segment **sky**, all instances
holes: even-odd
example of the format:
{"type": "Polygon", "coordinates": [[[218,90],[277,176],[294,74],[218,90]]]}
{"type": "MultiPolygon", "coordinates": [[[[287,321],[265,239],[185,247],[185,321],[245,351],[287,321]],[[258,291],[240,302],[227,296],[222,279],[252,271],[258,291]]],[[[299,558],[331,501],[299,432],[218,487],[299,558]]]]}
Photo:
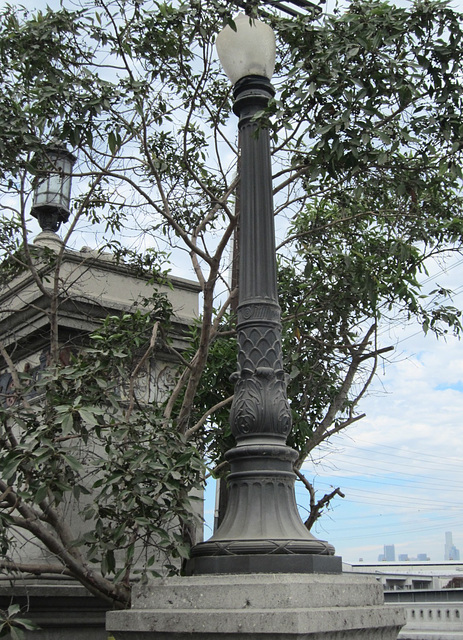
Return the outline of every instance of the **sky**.
{"type": "MultiPolygon", "coordinates": [[[[319,452],[319,458],[304,466],[306,474],[321,492],[340,486],[346,498],[335,500],[332,509],[321,518],[314,532],[319,537],[329,540],[346,562],[376,562],[385,544],[394,544],[396,554],[408,554],[410,558],[425,552],[432,561],[444,561],[444,538],[446,530],[452,532],[455,546],[463,552],[463,449],[462,426],[463,404],[463,343],[452,337],[445,341],[414,334],[412,327],[402,329],[396,340],[396,360],[384,368],[374,382],[369,396],[360,407],[367,415],[364,419],[319,452]]],[[[297,490],[298,503],[304,500],[303,490],[297,490]]]]}
{"type": "MultiPolygon", "coordinates": [[[[346,498],[336,498],[332,506],[319,520],[312,531],[317,537],[330,541],[346,562],[376,562],[385,545],[395,544],[396,554],[408,554],[411,559],[424,552],[433,561],[444,561],[445,531],[452,531],[455,546],[463,552],[463,342],[451,337],[438,340],[431,334],[425,337],[417,326],[399,325],[381,332],[381,346],[393,345],[395,349],[388,362],[381,366],[366,398],[358,409],[367,416],[317,451],[313,458],[304,465],[304,473],[321,494],[339,486],[346,498]]],[[[442,286],[454,289],[453,305],[463,307],[463,260],[454,260],[446,271],[439,265],[430,265],[430,272],[442,286]]],[[[206,539],[209,535],[213,509],[214,489],[210,487],[207,493],[206,509],[207,513],[206,539]]],[[[303,516],[309,499],[304,488],[297,486],[296,496],[303,516]]],[[[24,0],[20,3],[32,9],[55,3],[24,0]]],[[[463,11],[463,0],[451,4],[463,11]]]]}

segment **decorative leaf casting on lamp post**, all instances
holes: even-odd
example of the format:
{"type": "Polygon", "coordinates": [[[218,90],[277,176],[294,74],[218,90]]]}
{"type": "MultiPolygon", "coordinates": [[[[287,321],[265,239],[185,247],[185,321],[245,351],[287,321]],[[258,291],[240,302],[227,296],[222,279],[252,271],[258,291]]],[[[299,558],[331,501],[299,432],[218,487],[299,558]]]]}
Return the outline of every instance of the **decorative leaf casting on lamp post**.
{"type": "Polygon", "coordinates": [[[222,524],[210,539],[193,547],[187,569],[189,574],[272,572],[341,572],[341,559],[334,556],[334,549],[329,543],[318,540],[306,529],[297,510],[294,487],[296,477],[292,469],[298,453],[285,444],[291,428],[291,413],[286,394],[287,379],[283,369],[280,310],[278,301],[270,145],[268,130],[255,122],[255,115],[266,107],[275,92],[270,82],[275,63],[275,36],[270,26],[241,14],[235,19],[236,31],[228,26],[218,35],[216,45],[221,62],[234,87],[234,112],[238,115],[241,140],[239,305],[237,326],[238,342],[238,371],[234,374],[235,394],[230,416],[232,432],[236,440],[236,447],[227,452],[226,457],[230,464],[228,505],[222,524]]]}
{"type": "Polygon", "coordinates": [[[37,176],[35,180],[34,196],[31,211],[31,215],[37,219],[42,231],[56,233],[62,223],[68,222],[70,212],[71,180],[72,168],[77,158],[65,148],[57,146],[47,148],[40,169],[42,176],[37,176]]]}

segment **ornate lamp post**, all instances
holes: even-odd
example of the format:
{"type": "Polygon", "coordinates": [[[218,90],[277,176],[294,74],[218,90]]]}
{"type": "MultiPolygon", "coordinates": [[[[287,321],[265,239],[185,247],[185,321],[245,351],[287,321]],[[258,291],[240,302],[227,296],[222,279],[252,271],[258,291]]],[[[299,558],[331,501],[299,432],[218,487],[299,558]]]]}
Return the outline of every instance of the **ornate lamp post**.
{"type": "Polygon", "coordinates": [[[71,191],[71,173],[76,157],[65,148],[59,146],[47,148],[41,168],[44,177],[36,177],[33,203],[31,211],[31,215],[37,219],[42,231],[57,232],[62,222],[67,222],[70,214],[69,210],[71,191]]]}
{"type": "Polygon", "coordinates": [[[285,445],[291,426],[291,417],[286,395],[286,381],[282,366],[280,310],[277,299],[269,135],[267,131],[258,128],[253,119],[255,113],[265,107],[274,93],[269,80],[273,70],[273,33],[268,27],[241,15],[235,21],[238,30],[225,29],[216,40],[220,57],[235,86],[235,111],[239,117],[242,147],[240,257],[238,324],[238,368],[231,422],[237,445],[226,454],[230,464],[228,507],[223,522],[213,537],[193,548],[185,576],[157,580],[134,589],[131,610],[108,612],[106,628],[119,640],[163,638],[173,640],[215,638],[246,640],[314,640],[328,638],[395,640],[404,621],[403,611],[382,604],[382,588],[373,577],[342,573],[341,558],[335,557],[332,545],[316,539],[306,530],[298,514],[294,493],[295,476],[293,466],[297,453],[285,445]],[[236,71],[230,71],[229,58],[234,69],[236,62],[244,62],[236,71]],[[256,55],[265,51],[263,63],[256,55]]]}
{"type": "Polygon", "coordinates": [[[238,370],[235,374],[235,396],[230,415],[232,432],[236,439],[236,446],[225,455],[230,464],[228,506],[223,522],[212,538],[194,547],[187,570],[189,574],[272,572],[341,572],[341,559],[334,556],[334,549],[330,544],[316,539],[305,527],[298,513],[294,492],[295,476],[292,468],[298,454],[285,444],[291,428],[291,414],[286,395],[287,384],[282,361],[280,308],[278,303],[270,146],[268,129],[258,127],[254,119],[255,114],[266,107],[275,92],[270,82],[275,62],[275,39],[273,31],[268,25],[241,14],[235,20],[236,32],[228,26],[218,35],[216,45],[221,62],[234,87],[234,111],[239,117],[242,153],[241,160],[241,198],[238,333],[238,370]]]}

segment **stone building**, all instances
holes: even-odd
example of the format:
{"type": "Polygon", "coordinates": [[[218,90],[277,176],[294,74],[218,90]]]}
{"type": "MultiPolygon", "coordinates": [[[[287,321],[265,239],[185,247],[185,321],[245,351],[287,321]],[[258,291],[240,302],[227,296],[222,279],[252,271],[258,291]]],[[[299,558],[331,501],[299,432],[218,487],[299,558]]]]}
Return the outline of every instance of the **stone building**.
{"type": "MultiPolygon", "coordinates": [[[[142,299],[151,297],[153,286],[148,277],[143,277],[125,265],[116,262],[110,254],[102,254],[84,247],[81,251],[64,250],[59,274],[59,321],[58,325],[60,357],[65,364],[71,349],[78,349],[85,341],[85,337],[96,328],[105,316],[131,313],[142,299]]],[[[24,270],[0,285],[0,340],[17,368],[38,375],[47,367],[49,343],[49,298],[46,293],[54,284],[53,256],[63,248],[56,234],[44,230],[35,241],[35,275],[29,270],[24,270]],[[42,287],[37,287],[36,276],[44,283],[42,287]]],[[[0,609],[6,610],[13,601],[25,609],[24,617],[34,620],[42,629],[33,632],[31,637],[46,640],[64,637],[106,640],[107,635],[104,630],[105,613],[110,605],[90,595],[84,587],[64,576],[53,574],[12,574],[4,570],[0,572],[0,609]]],[[[198,283],[172,276],[165,284],[156,285],[156,291],[166,294],[173,308],[172,345],[176,351],[182,351],[187,345],[187,330],[198,313],[198,283]]],[[[173,351],[165,350],[146,362],[137,395],[144,402],[152,402],[162,398],[171,385],[176,359],[173,351]]],[[[0,402],[7,406],[15,403],[14,382],[5,358],[0,358],[0,402]]],[[[23,540],[21,547],[21,563],[43,561],[47,554],[36,542],[23,540]]]]}

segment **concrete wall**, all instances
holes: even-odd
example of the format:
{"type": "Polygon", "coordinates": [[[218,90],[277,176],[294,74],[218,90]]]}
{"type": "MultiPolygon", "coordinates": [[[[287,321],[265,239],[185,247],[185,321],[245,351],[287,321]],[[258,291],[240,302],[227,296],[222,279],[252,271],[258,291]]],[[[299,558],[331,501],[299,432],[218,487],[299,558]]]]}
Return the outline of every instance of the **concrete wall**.
{"type": "Polygon", "coordinates": [[[15,603],[21,606],[21,617],[32,621],[40,627],[37,631],[25,631],[25,640],[108,640],[108,634],[105,630],[105,619],[107,610],[111,608],[105,601],[95,598],[81,586],[77,584],[68,584],[64,581],[54,580],[32,581],[18,580],[13,587],[9,585],[7,580],[0,580],[0,609],[6,610],[10,604],[15,603]]]}
{"type": "MultiPolygon", "coordinates": [[[[198,283],[180,278],[172,278],[170,283],[153,285],[147,277],[141,277],[124,264],[117,264],[107,255],[99,256],[96,252],[82,251],[66,251],[59,272],[59,302],[60,332],[71,335],[94,330],[100,320],[110,313],[130,312],[136,303],[151,296],[154,291],[166,294],[172,305],[175,318],[174,326],[178,349],[182,347],[181,332],[198,314],[198,296],[200,289],[198,283]]],[[[51,299],[40,290],[31,274],[27,271],[21,274],[0,289],[0,334],[5,345],[14,349],[15,359],[29,358],[46,346],[48,339],[48,320],[45,312],[51,299]]],[[[45,291],[53,291],[54,268],[38,258],[36,269],[41,278],[45,291]]]]}
{"type": "Polygon", "coordinates": [[[463,633],[463,602],[457,603],[431,603],[417,603],[405,605],[407,620],[407,627],[411,628],[426,629],[428,630],[435,629],[439,631],[458,631],[463,633]]]}
{"type": "Polygon", "coordinates": [[[463,589],[444,589],[440,590],[401,592],[385,592],[385,599],[386,603],[395,605],[399,604],[404,607],[406,615],[406,624],[399,635],[399,640],[445,640],[463,640],[463,589]]]}

